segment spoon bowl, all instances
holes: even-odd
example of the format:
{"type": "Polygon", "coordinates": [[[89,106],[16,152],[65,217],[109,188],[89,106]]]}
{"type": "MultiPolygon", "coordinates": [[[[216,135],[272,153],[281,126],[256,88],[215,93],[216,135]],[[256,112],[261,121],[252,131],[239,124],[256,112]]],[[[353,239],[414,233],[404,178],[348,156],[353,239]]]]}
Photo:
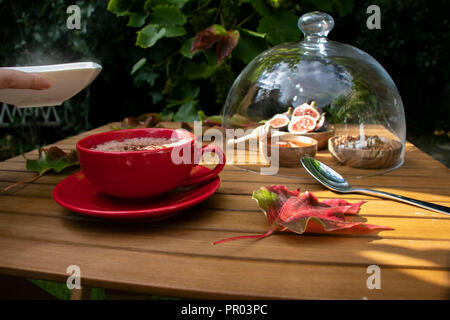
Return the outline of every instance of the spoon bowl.
{"type": "Polygon", "coordinates": [[[301,162],[306,171],[316,180],[330,190],[341,193],[359,193],[389,199],[406,203],[423,208],[450,215],[450,208],[432,203],[427,202],[393,194],[386,192],[368,189],[358,188],[354,188],[338,173],[323,163],[313,158],[307,156],[301,157],[301,162]]]}

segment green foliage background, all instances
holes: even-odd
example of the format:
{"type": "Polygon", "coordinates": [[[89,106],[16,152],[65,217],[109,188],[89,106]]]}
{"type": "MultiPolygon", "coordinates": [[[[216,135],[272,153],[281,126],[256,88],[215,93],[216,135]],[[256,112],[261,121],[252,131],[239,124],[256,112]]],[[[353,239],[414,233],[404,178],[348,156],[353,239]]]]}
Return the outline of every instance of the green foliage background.
{"type": "MultiPolygon", "coordinates": [[[[73,111],[73,119],[57,130],[47,129],[31,132],[34,140],[30,147],[35,147],[99,125],[148,112],[160,112],[168,119],[188,121],[199,118],[198,110],[208,115],[219,114],[231,84],[248,62],[260,52],[279,43],[301,40],[301,34],[297,27],[297,18],[308,11],[319,10],[330,13],[335,19],[335,26],[329,38],[353,45],[374,56],[392,76],[402,96],[406,111],[409,134],[420,134],[438,129],[449,132],[449,67],[448,60],[450,25],[448,17],[449,2],[444,0],[429,1],[403,0],[210,0],[138,0],[80,1],[54,0],[37,1],[13,0],[0,0],[0,65],[5,66],[41,64],[92,60],[103,65],[103,72],[87,89],[64,104],[73,111]],[[218,65],[214,47],[192,54],[189,49],[195,34],[213,24],[223,25],[227,30],[238,30],[240,35],[239,43],[229,56],[218,65]],[[372,4],[380,5],[382,15],[381,30],[366,29],[367,7],[372,4]],[[67,30],[67,6],[77,4],[81,9],[81,30],[67,30]]],[[[21,132],[23,143],[29,143],[30,132],[21,132]]],[[[8,132],[20,135],[18,128],[10,128],[8,132]]],[[[4,140],[5,130],[0,130],[0,142],[4,140]]]]}

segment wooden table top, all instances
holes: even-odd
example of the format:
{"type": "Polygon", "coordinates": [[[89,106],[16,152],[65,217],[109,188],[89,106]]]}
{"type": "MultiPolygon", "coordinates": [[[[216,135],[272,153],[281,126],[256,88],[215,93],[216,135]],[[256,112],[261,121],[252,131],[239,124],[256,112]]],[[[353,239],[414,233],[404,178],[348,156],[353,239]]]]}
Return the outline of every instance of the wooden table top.
{"type": "MultiPolygon", "coordinates": [[[[328,191],[317,183],[302,169],[282,169],[298,175],[297,179],[275,176],[263,176],[228,165],[220,175],[223,183],[212,197],[170,219],[151,223],[128,223],[97,220],[74,213],[59,206],[52,198],[52,191],[56,184],[79,169],[68,170],[61,174],[47,174],[33,183],[0,194],[0,273],[56,281],[65,283],[69,275],[65,271],[69,265],[78,265],[81,269],[81,285],[152,294],[192,298],[368,299],[448,299],[450,290],[450,216],[437,213],[400,203],[357,194],[341,195],[328,191]],[[251,196],[253,190],[273,184],[284,184],[290,189],[312,190],[320,199],[340,197],[354,203],[362,199],[369,200],[362,207],[360,213],[369,223],[394,227],[394,231],[383,231],[376,235],[339,236],[335,235],[299,235],[288,233],[277,233],[261,240],[248,239],[229,242],[214,246],[213,241],[238,235],[261,234],[268,230],[266,218],[251,196]],[[369,265],[378,265],[381,271],[381,289],[367,289],[366,281],[373,274],[366,272],[369,265]]],[[[404,166],[384,175],[355,180],[355,184],[450,206],[450,173],[448,169],[407,142],[404,166]]],[[[26,170],[23,157],[19,156],[0,163],[0,188],[35,174],[26,170]]],[[[81,137],[108,130],[108,125],[64,140],[54,144],[65,150],[73,149],[81,137]]],[[[325,150],[317,155],[322,160],[330,157],[325,150]]],[[[27,156],[36,157],[38,152],[32,151],[27,156]]]]}

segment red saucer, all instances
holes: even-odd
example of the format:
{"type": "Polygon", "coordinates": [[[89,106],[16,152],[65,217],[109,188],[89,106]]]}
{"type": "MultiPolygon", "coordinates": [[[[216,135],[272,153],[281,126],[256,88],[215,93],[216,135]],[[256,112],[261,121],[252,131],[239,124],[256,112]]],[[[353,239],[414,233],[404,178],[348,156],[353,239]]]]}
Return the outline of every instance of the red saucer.
{"type": "MultiPolygon", "coordinates": [[[[68,177],[62,181],[54,188],[53,195],[54,200],[62,206],[72,211],[86,215],[100,218],[128,220],[133,219],[158,220],[165,219],[173,215],[177,212],[192,206],[210,197],[220,187],[220,178],[217,177],[203,184],[182,188],[177,188],[163,195],[156,197],[140,199],[123,199],[110,196],[100,192],[94,185],[87,180],[82,171],[68,177]]],[[[193,170],[197,175],[211,169],[201,166],[197,166],[193,170]]]]}

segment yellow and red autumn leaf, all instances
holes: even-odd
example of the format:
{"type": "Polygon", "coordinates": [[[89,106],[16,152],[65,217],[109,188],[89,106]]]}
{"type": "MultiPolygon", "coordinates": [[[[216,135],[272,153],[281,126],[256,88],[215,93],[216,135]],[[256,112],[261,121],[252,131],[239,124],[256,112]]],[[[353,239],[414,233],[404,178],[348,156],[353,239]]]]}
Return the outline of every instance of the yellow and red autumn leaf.
{"type": "Polygon", "coordinates": [[[260,235],[246,235],[220,240],[213,243],[216,244],[233,240],[249,238],[264,238],[276,231],[289,231],[300,234],[306,233],[341,233],[352,234],[369,233],[382,230],[392,230],[392,228],[383,226],[368,224],[358,214],[360,207],[366,202],[349,203],[345,200],[341,199],[328,199],[320,202],[316,196],[312,193],[307,191],[301,194],[299,189],[292,191],[281,185],[275,185],[268,187],[263,187],[253,192],[253,197],[265,214],[270,226],[269,231],[260,235]]]}

